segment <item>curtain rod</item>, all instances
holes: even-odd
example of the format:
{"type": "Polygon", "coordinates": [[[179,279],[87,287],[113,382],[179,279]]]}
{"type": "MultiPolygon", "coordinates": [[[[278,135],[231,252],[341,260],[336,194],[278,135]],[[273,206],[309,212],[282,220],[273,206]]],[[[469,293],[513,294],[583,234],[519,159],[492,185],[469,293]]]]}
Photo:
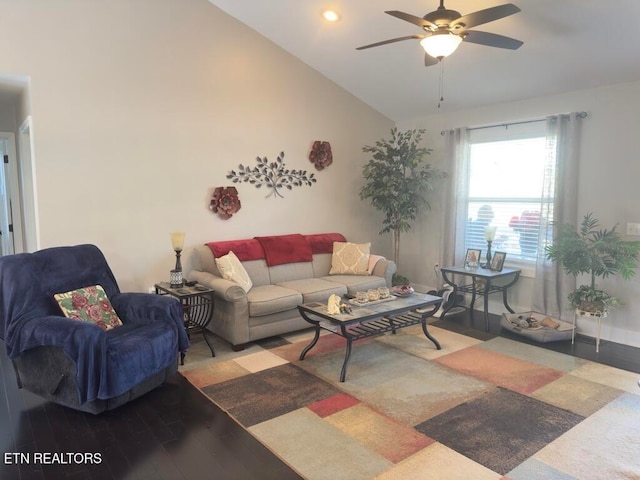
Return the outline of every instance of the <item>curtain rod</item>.
{"type": "MultiPolygon", "coordinates": [[[[487,125],[483,126],[475,127],[467,127],[466,130],[469,131],[498,127],[503,127],[508,128],[509,126],[541,122],[545,122],[547,117],[543,118],[504,123],[487,125]]],[[[577,117],[583,119],[588,117],[588,113],[584,111],[577,113],[577,117]]],[[[443,135],[448,131],[442,130],[440,135],[443,135]]]]}

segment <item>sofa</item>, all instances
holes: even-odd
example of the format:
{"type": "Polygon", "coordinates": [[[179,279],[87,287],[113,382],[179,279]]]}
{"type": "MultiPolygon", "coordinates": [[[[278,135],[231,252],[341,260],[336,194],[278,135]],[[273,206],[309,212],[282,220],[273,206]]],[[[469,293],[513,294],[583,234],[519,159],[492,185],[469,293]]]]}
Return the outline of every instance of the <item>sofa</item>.
{"type": "Polygon", "coordinates": [[[358,244],[347,242],[345,237],[337,232],[311,235],[295,234],[208,243],[195,248],[192,257],[192,269],[186,274],[187,278],[214,289],[214,314],[208,328],[231,344],[234,350],[241,350],[249,342],[306,328],[310,326],[299,314],[297,307],[303,303],[318,301],[326,302],[330,295],[353,295],[357,292],[391,285],[392,277],[396,270],[396,264],[379,255],[373,255],[366,251],[369,244],[358,244]],[[362,254],[355,274],[349,273],[350,267],[345,268],[335,267],[339,257],[334,251],[334,247],[354,247],[362,248],[362,254]],[[228,279],[227,270],[223,274],[218,267],[227,256],[237,257],[248,278],[248,285],[243,282],[228,279]],[[362,264],[365,260],[366,271],[362,272],[362,264]]]}

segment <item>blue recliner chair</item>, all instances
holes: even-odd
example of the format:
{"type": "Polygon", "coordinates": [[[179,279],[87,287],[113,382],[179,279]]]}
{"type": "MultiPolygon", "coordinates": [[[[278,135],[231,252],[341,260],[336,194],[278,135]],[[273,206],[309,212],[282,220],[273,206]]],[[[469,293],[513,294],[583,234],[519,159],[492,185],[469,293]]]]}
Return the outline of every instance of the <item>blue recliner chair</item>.
{"type": "Polygon", "coordinates": [[[7,353],[12,360],[19,386],[56,403],[94,414],[115,408],[161,385],[169,376],[177,371],[179,353],[185,353],[189,343],[184,327],[181,304],[173,297],[142,293],[121,293],[102,252],[94,244],[68,247],[58,247],[0,258],[0,336],[5,342],[7,353]],[[70,319],[63,315],[54,295],[94,285],[101,285],[123,325],[106,331],[96,324],[70,319]]]}

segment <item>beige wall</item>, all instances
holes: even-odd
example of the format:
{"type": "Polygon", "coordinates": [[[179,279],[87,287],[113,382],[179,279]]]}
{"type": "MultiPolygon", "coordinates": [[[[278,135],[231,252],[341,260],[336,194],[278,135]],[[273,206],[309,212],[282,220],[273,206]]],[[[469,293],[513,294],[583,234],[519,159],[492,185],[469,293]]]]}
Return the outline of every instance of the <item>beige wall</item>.
{"type": "Polygon", "coordinates": [[[375,249],[389,255],[390,240],[377,235],[379,224],[375,213],[358,199],[364,155],[360,148],[388,134],[392,122],[284,51],[203,0],[1,0],[3,27],[0,32],[1,73],[29,76],[41,247],[90,242],[102,248],[124,290],[145,290],[154,282],[167,279],[174,260],[168,232],[183,229],[186,233],[186,264],[190,247],[209,241],[296,232],[306,233],[339,231],[355,241],[373,240],[375,249]],[[286,167],[316,172],[306,157],[313,140],[330,141],[334,151],[334,165],[317,174],[318,184],[286,191],[284,199],[264,198],[266,192],[245,184],[238,186],[243,209],[229,221],[220,220],[207,209],[213,188],[230,184],[225,175],[241,163],[253,166],[257,155],[273,159],[284,150],[286,167]]]}
{"type": "MultiPolygon", "coordinates": [[[[442,164],[444,141],[440,130],[465,126],[475,126],[542,117],[552,114],[574,111],[586,111],[590,117],[583,122],[579,179],[579,219],[587,212],[594,212],[606,228],[619,223],[620,232],[625,233],[627,222],[640,222],[640,190],[637,185],[640,174],[637,134],[640,129],[640,82],[581,91],[470,110],[447,113],[398,124],[401,129],[421,127],[428,130],[425,143],[435,150],[433,156],[434,164],[444,169],[451,168],[442,164]]],[[[399,272],[405,272],[417,283],[435,285],[436,279],[432,269],[434,263],[441,262],[441,225],[446,204],[440,199],[434,203],[434,212],[426,215],[405,238],[399,272]]],[[[626,305],[616,310],[602,325],[602,337],[640,347],[640,277],[625,282],[618,277],[600,282],[601,287],[622,299],[626,305]]],[[[513,304],[525,310],[531,307],[531,279],[524,278],[514,293],[513,304]]],[[[586,333],[595,333],[594,324],[588,321],[580,321],[580,329],[586,333]]],[[[498,302],[493,305],[493,311],[502,313],[502,305],[498,302]]],[[[630,240],[640,240],[640,237],[624,237],[630,240]]]]}

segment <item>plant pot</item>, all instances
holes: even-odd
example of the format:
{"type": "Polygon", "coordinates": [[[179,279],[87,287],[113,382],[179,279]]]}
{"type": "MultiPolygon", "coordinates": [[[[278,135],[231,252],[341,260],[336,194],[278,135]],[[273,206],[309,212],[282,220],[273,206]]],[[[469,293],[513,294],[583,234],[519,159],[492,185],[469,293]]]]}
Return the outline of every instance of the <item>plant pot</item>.
{"type": "Polygon", "coordinates": [[[593,288],[586,285],[582,285],[576,290],[569,294],[568,298],[574,308],[578,310],[598,315],[611,309],[621,304],[620,300],[610,295],[606,292],[602,290],[593,288]]]}
{"type": "Polygon", "coordinates": [[[588,310],[584,310],[576,307],[575,312],[578,317],[595,317],[606,318],[608,315],[608,309],[602,310],[593,310],[595,311],[588,310]]]}
{"type": "Polygon", "coordinates": [[[584,300],[576,306],[577,310],[594,314],[599,313],[605,312],[607,309],[603,301],[592,301],[584,300]]]}

